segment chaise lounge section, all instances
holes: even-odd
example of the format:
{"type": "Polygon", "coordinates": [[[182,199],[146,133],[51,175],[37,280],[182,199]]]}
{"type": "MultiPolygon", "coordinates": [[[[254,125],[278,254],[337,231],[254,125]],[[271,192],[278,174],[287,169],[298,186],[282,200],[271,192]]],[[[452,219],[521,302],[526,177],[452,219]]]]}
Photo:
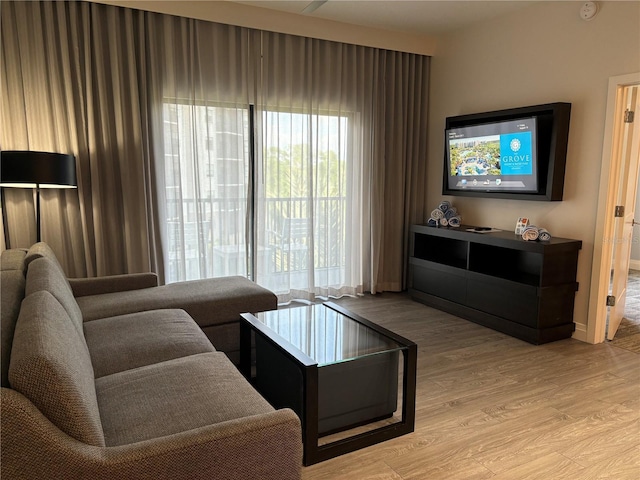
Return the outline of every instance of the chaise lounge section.
{"type": "MultiPolygon", "coordinates": [[[[1,473],[4,478],[126,479],[147,478],[196,479],[300,479],[302,451],[300,421],[290,409],[274,410],[249,384],[223,352],[218,351],[188,313],[165,300],[155,307],[146,296],[144,308],[132,312],[119,306],[104,307],[103,315],[87,318],[53,253],[45,244],[37,244],[27,252],[11,250],[2,253],[2,358],[1,473]]],[[[208,297],[209,316],[215,316],[219,310],[230,319],[233,299],[216,309],[208,297]]],[[[103,297],[117,294],[114,279],[102,281],[103,297]]],[[[205,312],[192,295],[184,302],[196,311],[205,312]]],[[[127,276],[123,281],[139,285],[150,280],[143,275],[136,279],[127,276]]],[[[147,286],[137,289],[139,294],[162,287],[147,286]]]]}
{"type": "MultiPolygon", "coordinates": [[[[224,352],[237,365],[239,360],[239,314],[245,312],[256,312],[277,309],[277,298],[275,294],[243,277],[237,276],[180,282],[159,286],[156,274],[150,273],[117,275],[95,278],[69,279],[65,282],[70,285],[85,322],[101,318],[166,308],[183,308],[195,321],[210,340],[218,351],[224,352]]],[[[39,258],[47,258],[57,265],[64,277],[64,274],[53,252],[46,243],[40,242],[31,247],[25,261],[27,265],[32,261],[39,258]]],[[[15,250],[8,250],[7,263],[11,256],[15,257],[15,250]]]]}

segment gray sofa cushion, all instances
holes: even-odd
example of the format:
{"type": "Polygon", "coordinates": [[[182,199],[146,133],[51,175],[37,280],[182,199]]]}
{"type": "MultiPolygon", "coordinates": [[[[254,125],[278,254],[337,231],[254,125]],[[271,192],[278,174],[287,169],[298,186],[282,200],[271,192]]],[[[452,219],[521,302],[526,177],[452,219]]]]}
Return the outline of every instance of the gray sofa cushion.
{"type": "Polygon", "coordinates": [[[222,352],[214,352],[185,357],[118,373],[96,379],[98,402],[107,446],[117,446],[147,440],[226,421],[275,411],[249,384],[222,352]]]}
{"type": "Polygon", "coordinates": [[[182,308],[202,327],[239,321],[239,312],[257,312],[277,308],[277,296],[268,290],[243,277],[236,276],[174,283],[157,287],[130,291],[80,297],[76,299],[85,321],[154,309],[171,308],[182,308]]]}
{"type": "Polygon", "coordinates": [[[25,396],[55,425],[70,436],[89,445],[100,446],[105,445],[96,395],[92,365],[87,347],[65,310],[50,293],[42,291],[31,294],[24,299],[15,330],[9,370],[9,380],[11,387],[25,396]]]}
{"type": "Polygon", "coordinates": [[[13,341],[15,326],[20,311],[20,307],[25,294],[25,279],[22,270],[8,270],[0,272],[0,282],[1,322],[0,320],[1,334],[0,352],[1,356],[1,387],[9,387],[8,374],[10,355],[13,341]]]}
{"type": "Polygon", "coordinates": [[[95,320],[84,324],[85,336],[90,353],[96,378],[131,369],[189,355],[216,351],[215,349],[195,322],[182,310],[157,310],[95,320]]]}
{"type": "Polygon", "coordinates": [[[39,242],[34,244],[27,250],[25,258],[25,268],[28,268],[29,264],[33,261],[39,258],[46,258],[52,261],[55,265],[62,273],[66,278],[66,275],[55,254],[49,245],[43,242],[39,242]]]}
{"type": "Polygon", "coordinates": [[[82,313],[74,297],[68,281],[56,263],[48,258],[38,258],[31,261],[28,267],[26,279],[26,295],[28,296],[39,291],[47,291],[53,295],[56,299],[64,308],[78,329],[81,334],[83,320],[82,313]]]}
{"type": "Polygon", "coordinates": [[[7,270],[19,270],[24,274],[26,268],[25,259],[26,254],[26,250],[22,249],[10,249],[2,252],[0,259],[0,270],[4,271],[7,270]]]}
{"type": "Polygon", "coordinates": [[[118,292],[158,286],[158,279],[157,274],[150,272],[138,273],[114,275],[86,278],[68,278],[71,287],[75,297],[118,292]]]}

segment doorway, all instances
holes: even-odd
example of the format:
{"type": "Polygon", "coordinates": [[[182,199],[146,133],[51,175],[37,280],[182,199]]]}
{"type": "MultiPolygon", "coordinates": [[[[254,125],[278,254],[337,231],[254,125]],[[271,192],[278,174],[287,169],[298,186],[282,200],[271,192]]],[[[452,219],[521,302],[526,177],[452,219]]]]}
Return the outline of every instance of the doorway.
{"type": "Polygon", "coordinates": [[[632,269],[629,272],[625,315],[615,336],[611,341],[611,345],[631,351],[640,354],[640,270],[632,269]]]}
{"type": "Polygon", "coordinates": [[[640,117],[639,93],[640,87],[640,73],[610,78],[602,162],[601,179],[592,270],[587,338],[590,343],[601,343],[607,338],[612,339],[624,314],[629,274],[630,248],[632,244],[640,155],[640,119],[634,119],[634,112],[640,117]]]}
{"type": "MultiPolygon", "coordinates": [[[[611,341],[611,345],[631,351],[640,354],[640,225],[635,222],[632,240],[630,265],[628,274],[624,316],[618,329],[611,341]]],[[[637,219],[640,215],[640,179],[639,177],[636,196],[635,215],[637,219]]]]}

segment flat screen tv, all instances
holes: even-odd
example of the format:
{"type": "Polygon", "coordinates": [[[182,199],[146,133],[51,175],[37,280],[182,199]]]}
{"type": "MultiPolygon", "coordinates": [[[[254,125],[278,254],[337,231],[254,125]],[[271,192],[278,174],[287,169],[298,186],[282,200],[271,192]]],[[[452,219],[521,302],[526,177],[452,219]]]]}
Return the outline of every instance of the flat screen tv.
{"type": "Polygon", "coordinates": [[[530,200],[562,201],[569,127],[571,103],[553,103],[548,104],[446,118],[443,188],[443,194],[452,195],[530,200]]]}

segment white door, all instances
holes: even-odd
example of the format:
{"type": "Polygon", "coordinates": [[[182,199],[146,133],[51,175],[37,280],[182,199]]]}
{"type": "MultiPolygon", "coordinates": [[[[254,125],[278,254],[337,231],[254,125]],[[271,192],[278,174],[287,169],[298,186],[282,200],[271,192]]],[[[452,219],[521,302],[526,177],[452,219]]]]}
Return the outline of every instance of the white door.
{"type": "Polygon", "coordinates": [[[621,88],[618,95],[616,118],[619,119],[616,123],[614,134],[614,156],[618,158],[620,163],[619,175],[615,194],[617,210],[614,227],[612,269],[612,286],[610,295],[615,299],[609,311],[606,337],[609,341],[613,339],[624,315],[626,303],[626,293],[632,241],[635,203],[637,191],[639,167],[640,163],[640,119],[632,117],[640,115],[639,86],[635,85],[621,88]]]}

